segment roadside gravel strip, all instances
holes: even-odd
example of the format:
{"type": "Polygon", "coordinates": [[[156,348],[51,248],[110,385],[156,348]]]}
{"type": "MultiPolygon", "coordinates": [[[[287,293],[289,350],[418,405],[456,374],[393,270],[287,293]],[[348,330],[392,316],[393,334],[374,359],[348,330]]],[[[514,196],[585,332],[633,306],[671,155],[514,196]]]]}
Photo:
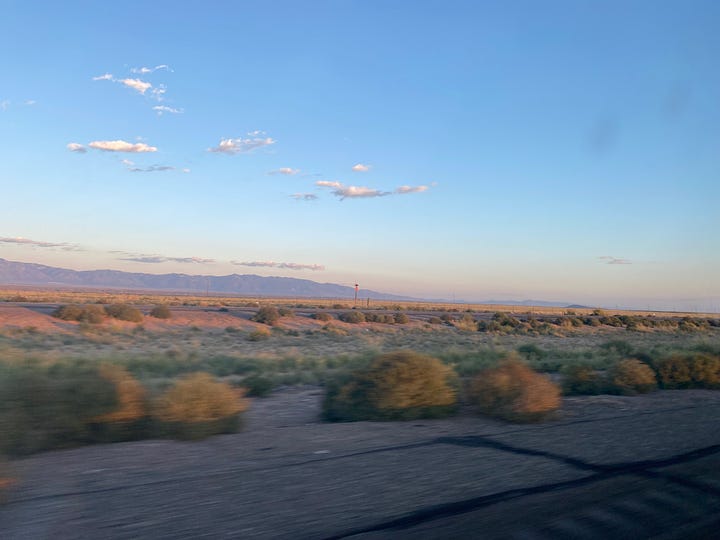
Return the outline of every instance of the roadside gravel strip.
{"type": "Polygon", "coordinates": [[[720,391],[665,391],[642,397],[604,396],[566,399],[561,416],[546,424],[516,426],[464,414],[452,419],[412,422],[324,424],[317,420],[321,395],[318,388],[281,389],[268,398],[252,402],[245,431],[200,442],[145,441],[50,452],[15,462],[20,482],[0,511],[1,537],[10,539],[141,538],[464,538],[702,538],[720,518],[720,391]]]}

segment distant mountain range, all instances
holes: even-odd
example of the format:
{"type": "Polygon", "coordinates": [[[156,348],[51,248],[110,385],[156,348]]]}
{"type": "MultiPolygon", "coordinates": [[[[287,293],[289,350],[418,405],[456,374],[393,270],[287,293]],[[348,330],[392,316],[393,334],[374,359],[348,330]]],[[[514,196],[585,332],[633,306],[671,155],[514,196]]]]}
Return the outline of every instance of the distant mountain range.
{"type": "MultiPolygon", "coordinates": [[[[355,295],[352,287],[329,283],[319,283],[311,280],[283,277],[266,277],[255,275],[241,275],[235,274],[223,276],[191,275],[174,273],[170,274],[159,274],[135,273],[111,270],[78,271],[30,263],[16,262],[0,259],[0,284],[9,285],[73,286],[82,287],[102,287],[137,290],[137,289],[203,293],[207,292],[239,295],[258,296],[333,298],[351,298],[355,295]]],[[[368,298],[379,300],[411,301],[417,299],[362,289],[360,294],[363,299],[368,298]]]]}
{"type": "MultiPolygon", "coordinates": [[[[9,261],[0,258],[0,284],[8,285],[64,286],[145,290],[225,294],[256,296],[333,298],[351,298],[355,295],[352,287],[329,283],[320,283],[305,279],[282,277],[265,277],[251,274],[218,276],[177,274],[159,274],[135,273],[111,270],[77,271],[38,264],[9,261]]],[[[511,301],[505,300],[489,300],[480,302],[457,301],[463,303],[527,306],[580,308],[584,306],[537,300],[511,301]]],[[[364,299],[406,301],[424,301],[428,300],[361,289],[360,296],[364,299]]],[[[432,300],[440,303],[448,300],[432,300]]]]}

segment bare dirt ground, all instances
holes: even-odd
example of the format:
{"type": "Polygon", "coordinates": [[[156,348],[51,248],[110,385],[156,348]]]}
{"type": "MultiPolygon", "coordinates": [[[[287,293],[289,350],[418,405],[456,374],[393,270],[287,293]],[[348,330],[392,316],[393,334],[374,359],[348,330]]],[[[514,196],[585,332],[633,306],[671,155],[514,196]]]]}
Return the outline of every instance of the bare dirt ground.
{"type": "Polygon", "coordinates": [[[566,398],[561,413],[550,422],[536,425],[512,425],[478,417],[467,411],[452,419],[409,422],[330,424],[318,422],[321,389],[315,387],[285,388],[252,403],[243,432],[193,443],[153,440],[50,452],[14,462],[20,480],[0,512],[0,529],[4,539],[155,538],[503,538],[711,538],[720,519],[720,393],[711,391],[663,391],[640,397],[603,396],[566,398]]]}

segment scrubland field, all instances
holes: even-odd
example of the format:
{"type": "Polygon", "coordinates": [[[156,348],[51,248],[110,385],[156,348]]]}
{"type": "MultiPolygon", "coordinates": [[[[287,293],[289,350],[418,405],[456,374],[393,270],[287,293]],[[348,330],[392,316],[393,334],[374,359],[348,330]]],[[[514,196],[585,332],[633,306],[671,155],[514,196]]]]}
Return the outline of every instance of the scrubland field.
{"type": "MultiPolygon", "coordinates": [[[[193,457],[223,471],[238,450],[264,452],[271,463],[308,450],[337,439],[336,450],[350,456],[372,440],[375,449],[401,435],[414,445],[489,445],[497,454],[513,450],[496,441],[476,437],[508,423],[545,424],[568,431],[569,453],[581,453],[586,446],[576,434],[575,423],[596,422],[635,422],[655,413],[640,443],[652,457],[674,454],[657,467],[715,455],[720,447],[701,438],[702,402],[717,408],[720,381],[720,317],[711,315],[496,306],[362,302],[300,299],[222,298],[122,293],[26,290],[0,292],[0,499],[6,498],[5,514],[19,536],[30,533],[20,508],[32,509],[37,496],[47,490],[42,476],[66,459],[65,471],[80,467],[86,458],[49,451],[93,446],[99,472],[124,467],[106,443],[149,444],[142,441],[207,439],[210,435],[237,433],[237,447],[199,447],[193,457]],[[683,435],[660,439],[663,415],[682,415],[683,435]],[[406,420],[422,420],[441,424],[415,424],[406,420]],[[454,437],[437,438],[437,429],[454,437]],[[687,445],[694,452],[677,454],[687,445]],[[350,421],[358,428],[340,428],[350,421]],[[276,445],[287,449],[276,456],[276,445]]],[[[185,447],[127,447],[138,460],[180,459],[185,447]]],[[[58,502],[74,496],[60,488],[68,482],[80,482],[89,495],[94,490],[76,478],[58,473],[51,482],[58,502]]],[[[336,529],[350,514],[352,505],[339,507],[335,520],[317,520],[318,531],[336,529]]],[[[257,537],[294,536],[299,523],[251,535],[257,537]]],[[[406,493],[387,513],[413,510],[406,493]]],[[[176,473],[145,465],[145,474],[170,474],[162,483],[176,481],[176,473]]],[[[598,482],[616,474],[576,459],[579,468],[598,468],[598,482]]],[[[588,446],[598,447],[597,437],[609,441],[615,435],[584,434],[588,446]]],[[[50,519],[56,525],[69,519],[60,506],[50,519]]],[[[424,482],[436,482],[445,477],[423,469],[424,482]]],[[[639,435],[628,428],[613,424],[623,438],[639,435]]],[[[379,457],[367,466],[375,472],[388,465],[379,457]]],[[[334,488],[312,478],[319,493],[334,488]]],[[[260,500],[266,486],[244,496],[260,500]]],[[[111,502],[135,508],[132,497],[111,502]]],[[[95,514],[95,527],[104,527],[100,512],[95,514]]],[[[391,484],[383,482],[371,489],[391,489],[391,484]]],[[[428,498],[416,498],[414,505],[426,504],[428,498]]],[[[353,480],[360,490],[366,478],[353,480]]],[[[433,461],[440,455],[433,451],[426,456],[433,461]]],[[[522,473],[522,483],[536,477],[522,473]]],[[[530,450],[551,460],[542,450],[530,450]]],[[[159,533],[149,525],[146,534],[159,533]]],[[[531,442],[539,448],[544,438],[531,442]]],[[[277,479],[284,486],[280,467],[277,479]]]]}

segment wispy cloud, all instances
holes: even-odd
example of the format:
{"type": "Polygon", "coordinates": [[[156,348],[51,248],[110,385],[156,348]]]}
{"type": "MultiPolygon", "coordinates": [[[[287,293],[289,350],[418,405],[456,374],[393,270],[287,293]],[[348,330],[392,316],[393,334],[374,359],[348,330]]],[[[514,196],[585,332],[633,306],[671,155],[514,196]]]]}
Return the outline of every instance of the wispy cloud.
{"type": "Polygon", "coordinates": [[[611,256],[598,256],[597,259],[605,261],[606,264],[617,265],[629,265],[633,262],[627,259],[618,258],[611,256]]]}
{"type": "Polygon", "coordinates": [[[69,151],[73,152],[82,153],[86,153],[87,151],[86,147],[82,144],[73,142],[74,143],[70,143],[66,146],[69,151]]]}
{"type": "Polygon", "coordinates": [[[183,109],[175,108],[167,106],[162,105],[158,105],[151,108],[159,114],[157,115],[161,115],[165,113],[174,114],[181,114],[184,112],[183,109]]]}
{"type": "Polygon", "coordinates": [[[217,147],[207,149],[209,152],[218,153],[223,153],[233,155],[244,153],[248,153],[260,148],[274,144],[276,141],[269,137],[255,137],[254,135],[259,132],[253,132],[248,135],[248,138],[236,138],[222,139],[217,147]]]}
{"type": "Polygon", "coordinates": [[[143,168],[133,167],[128,168],[129,171],[134,173],[141,172],[156,172],[171,171],[175,170],[175,167],[169,166],[157,165],[153,165],[148,167],[143,168]]]}
{"type": "Polygon", "coordinates": [[[85,251],[84,249],[76,244],[66,243],[65,242],[61,243],[42,241],[19,237],[0,237],[0,244],[12,244],[43,248],[58,249],[66,251],[85,251]]]}
{"type": "Polygon", "coordinates": [[[314,194],[310,193],[296,193],[290,196],[292,198],[299,201],[313,201],[318,199],[318,196],[314,194]]]}
{"type": "Polygon", "coordinates": [[[98,76],[93,77],[92,80],[95,81],[104,81],[102,80],[114,81],[114,79],[113,75],[109,73],[105,73],[105,74],[98,76]]]}
{"type": "Polygon", "coordinates": [[[28,99],[24,101],[23,104],[27,106],[32,106],[36,104],[37,103],[36,100],[30,99],[28,99]]]}
{"type": "Polygon", "coordinates": [[[371,169],[371,165],[359,163],[352,167],[352,171],[357,172],[367,172],[371,169]]]}
{"type": "Polygon", "coordinates": [[[295,169],[288,167],[283,167],[269,172],[268,174],[275,175],[295,175],[301,172],[299,169],[295,169]]]}
{"type": "Polygon", "coordinates": [[[11,103],[10,100],[5,99],[0,101],[0,110],[5,111],[7,110],[11,103]]]}
{"type": "Polygon", "coordinates": [[[261,261],[249,261],[245,262],[239,261],[231,261],[231,264],[250,267],[268,267],[293,270],[301,270],[324,271],[326,266],[317,264],[303,264],[287,262],[261,261]]]}
{"type": "Polygon", "coordinates": [[[168,65],[162,64],[151,68],[145,67],[135,68],[131,68],[131,73],[142,74],[147,74],[152,73],[159,70],[165,70],[171,72],[173,71],[168,65]]]}
{"type": "Polygon", "coordinates": [[[424,185],[414,186],[403,185],[395,189],[394,192],[396,194],[407,194],[418,193],[426,191],[430,188],[424,185]]]}
{"type": "Polygon", "coordinates": [[[93,141],[88,144],[89,147],[103,151],[112,152],[143,153],[152,152],[156,152],[158,148],[142,143],[131,143],[121,140],[115,140],[113,141],[93,141]]]}
{"type": "Polygon", "coordinates": [[[125,78],[116,81],[144,95],[148,89],[152,88],[152,84],[146,81],[143,81],[139,79],[125,78]]]}
{"type": "Polygon", "coordinates": [[[211,259],[196,257],[170,257],[158,255],[139,255],[137,256],[131,256],[120,258],[117,260],[150,264],[157,264],[169,262],[189,264],[206,264],[215,263],[216,259],[211,259]]]}
{"type": "Polygon", "coordinates": [[[316,181],[315,184],[316,185],[320,187],[335,188],[341,188],[342,186],[341,182],[335,181],[328,181],[322,180],[320,181],[316,181]]]}
{"type": "Polygon", "coordinates": [[[389,192],[384,192],[376,189],[360,186],[346,186],[339,182],[335,181],[317,181],[315,184],[320,187],[332,188],[331,193],[342,200],[346,198],[372,198],[386,196],[392,194],[389,192]]]}

